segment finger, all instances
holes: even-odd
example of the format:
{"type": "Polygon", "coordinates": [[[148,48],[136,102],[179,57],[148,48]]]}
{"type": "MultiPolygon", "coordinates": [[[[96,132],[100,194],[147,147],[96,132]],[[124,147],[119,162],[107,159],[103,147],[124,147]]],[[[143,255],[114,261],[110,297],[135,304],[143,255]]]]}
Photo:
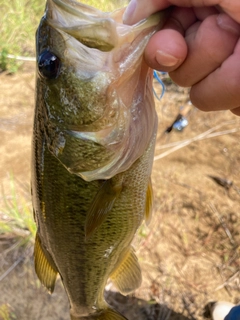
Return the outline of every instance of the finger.
{"type": "Polygon", "coordinates": [[[178,32],[172,29],[165,29],[160,32],[156,33],[150,40],[145,50],[144,57],[147,64],[152,68],[156,70],[162,71],[169,72],[176,69],[182,64],[185,59],[187,55],[187,46],[183,36],[178,32]]]}
{"type": "Polygon", "coordinates": [[[169,0],[170,4],[172,5],[186,7],[200,7],[211,6],[215,6],[219,8],[226,13],[233,19],[237,22],[240,23],[240,1],[238,0],[231,0],[233,1],[225,0],[175,0],[169,0]]]}
{"type": "Polygon", "coordinates": [[[192,9],[184,8],[174,8],[169,18],[165,24],[163,29],[152,36],[145,50],[145,54],[144,56],[147,63],[151,68],[161,71],[165,71],[168,72],[176,69],[185,59],[187,55],[187,46],[184,37],[185,30],[193,23],[196,19],[195,15],[192,9]],[[182,18],[186,16],[186,19],[182,18]]]}
{"type": "Polygon", "coordinates": [[[209,111],[229,109],[234,113],[240,115],[240,92],[239,88],[240,78],[240,39],[237,44],[233,54],[229,56],[229,58],[224,61],[222,65],[212,73],[204,79],[192,87],[190,93],[190,97],[193,104],[200,109],[204,111],[209,111]]]}
{"type": "Polygon", "coordinates": [[[206,19],[209,15],[211,15],[219,13],[219,10],[215,7],[199,7],[195,8],[194,6],[193,10],[198,20],[202,21],[206,19]]]}
{"type": "Polygon", "coordinates": [[[170,73],[171,78],[178,84],[182,86],[191,86],[205,78],[209,74],[218,68],[232,53],[239,37],[240,31],[240,26],[228,16],[225,14],[221,14],[217,15],[212,15],[205,19],[202,23],[198,22],[193,25],[187,30],[185,39],[188,46],[188,54],[187,58],[179,68],[170,73]],[[228,30],[226,27],[228,25],[228,30]]]}
{"type": "Polygon", "coordinates": [[[237,108],[233,109],[232,108],[231,112],[236,115],[239,116],[240,116],[240,107],[237,108]]]}
{"type": "Polygon", "coordinates": [[[163,30],[159,31],[151,38],[145,51],[145,59],[148,65],[156,70],[170,72],[178,68],[185,59],[187,54],[187,46],[184,38],[185,32],[197,19],[205,19],[209,15],[216,13],[217,11],[214,7],[194,9],[192,8],[179,8],[175,7],[172,12],[165,24],[163,30]]]}
{"type": "Polygon", "coordinates": [[[124,23],[129,24],[133,24],[150,15],[153,13],[166,8],[171,5],[179,6],[184,7],[198,7],[215,6],[219,7],[237,22],[240,23],[240,1],[238,0],[228,1],[230,0],[207,0],[209,1],[203,0],[131,0],[126,10],[125,11],[123,19],[124,23]]]}
{"type": "Polygon", "coordinates": [[[124,13],[123,18],[123,22],[127,24],[133,24],[147,17],[156,12],[164,9],[170,6],[174,5],[178,7],[213,7],[221,1],[219,0],[208,0],[207,4],[206,1],[202,0],[146,0],[131,0],[124,13]]]}
{"type": "Polygon", "coordinates": [[[173,5],[185,7],[192,7],[190,6],[198,7],[211,6],[215,6],[220,8],[232,18],[237,22],[240,23],[240,1],[238,0],[231,0],[233,1],[225,0],[176,0],[169,0],[172,6],[173,5]]]}

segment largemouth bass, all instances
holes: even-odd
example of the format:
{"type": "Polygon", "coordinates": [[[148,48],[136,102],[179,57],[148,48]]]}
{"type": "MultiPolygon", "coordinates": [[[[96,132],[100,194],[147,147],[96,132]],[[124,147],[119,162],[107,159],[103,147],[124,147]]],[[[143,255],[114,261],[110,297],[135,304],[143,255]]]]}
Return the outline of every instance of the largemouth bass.
{"type": "Polygon", "coordinates": [[[152,203],[151,172],[157,127],[157,120],[152,91],[152,72],[143,61],[143,51],[151,35],[160,28],[164,20],[166,13],[159,13],[131,27],[122,23],[123,9],[110,13],[104,13],[89,6],[70,0],[47,0],[46,10],[38,28],[36,38],[37,68],[36,95],[36,105],[34,123],[32,167],[32,188],[34,215],[38,227],[35,245],[35,268],[40,281],[53,293],[57,273],[60,276],[69,299],[71,319],[121,320],[125,318],[108,306],[103,296],[106,283],[109,277],[121,293],[128,294],[141,285],[141,270],[131,242],[142,221],[150,219],[152,203]]]}

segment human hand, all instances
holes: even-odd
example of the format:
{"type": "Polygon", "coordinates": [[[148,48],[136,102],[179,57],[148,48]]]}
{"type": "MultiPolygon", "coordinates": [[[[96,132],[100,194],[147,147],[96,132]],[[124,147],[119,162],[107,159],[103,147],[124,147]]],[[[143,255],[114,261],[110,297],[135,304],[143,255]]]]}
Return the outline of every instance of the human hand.
{"type": "Polygon", "coordinates": [[[200,109],[206,111],[230,109],[235,114],[240,115],[240,0],[235,0],[132,0],[125,13],[124,18],[124,22],[128,24],[132,24],[146,17],[171,5],[175,5],[163,29],[158,32],[151,38],[145,51],[145,59],[148,65],[157,70],[169,72],[170,77],[180,86],[184,86],[191,87],[190,94],[190,98],[193,104],[200,109]]]}

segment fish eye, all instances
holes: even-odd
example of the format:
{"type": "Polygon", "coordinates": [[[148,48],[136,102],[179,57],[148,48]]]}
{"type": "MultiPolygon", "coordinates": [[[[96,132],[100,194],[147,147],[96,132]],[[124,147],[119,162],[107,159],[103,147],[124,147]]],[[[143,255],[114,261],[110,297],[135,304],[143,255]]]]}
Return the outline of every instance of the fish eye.
{"type": "Polygon", "coordinates": [[[53,79],[57,78],[60,72],[61,66],[61,62],[59,58],[49,50],[45,50],[39,55],[38,60],[38,67],[40,74],[44,77],[49,79],[53,79]]]}

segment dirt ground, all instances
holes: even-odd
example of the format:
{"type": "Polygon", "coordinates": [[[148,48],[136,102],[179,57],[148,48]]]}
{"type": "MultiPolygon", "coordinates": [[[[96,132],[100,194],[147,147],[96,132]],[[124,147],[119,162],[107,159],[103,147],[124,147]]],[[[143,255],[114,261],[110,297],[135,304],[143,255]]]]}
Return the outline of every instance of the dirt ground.
{"type": "MultiPolygon", "coordinates": [[[[135,245],[143,273],[143,284],[132,296],[124,297],[114,291],[110,283],[106,294],[108,301],[129,319],[170,320],[187,320],[204,319],[204,307],[209,301],[226,300],[235,303],[240,303],[240,246],[240,119],[229,112],[204,113],[194,108],[189,104],[188,89],[182,89],[170,83],[166,77],[165,81],[167,90],[161,101],[155,102],[159,118],[159,131],[152,177],[155,196],[155,208],[150,227],[142,226],[135,240],[135,245]],[[170,126],[179,112],[191,106],[187,116],[189,124],[182,132],[175,131],[165,134],[165,130],[170,126]],[[209,176],[221,178],[223,186],[209,176]]],[[[10,184],[10,177],[13,176],[16,182],[17,196],[25,190],[26,201],[30,201],[29,189],[31,136],[34,101],[34,66],[29,63],[24,66],[23,70],[14,75],[0,74],[0,180],[5,193],[0,195],[0,218],[4,218],[4,198],[11,197],[10,184]]],[[[54,293],[50,296],[38,281],[34,272],[31,243],[21,247],[17,246],[18,241],[15,237],[0,235],[0,306],[4,305],[12,315],[9,319],[26,320],[69,320],[67,298],[59,280],[54,293]]]]}

